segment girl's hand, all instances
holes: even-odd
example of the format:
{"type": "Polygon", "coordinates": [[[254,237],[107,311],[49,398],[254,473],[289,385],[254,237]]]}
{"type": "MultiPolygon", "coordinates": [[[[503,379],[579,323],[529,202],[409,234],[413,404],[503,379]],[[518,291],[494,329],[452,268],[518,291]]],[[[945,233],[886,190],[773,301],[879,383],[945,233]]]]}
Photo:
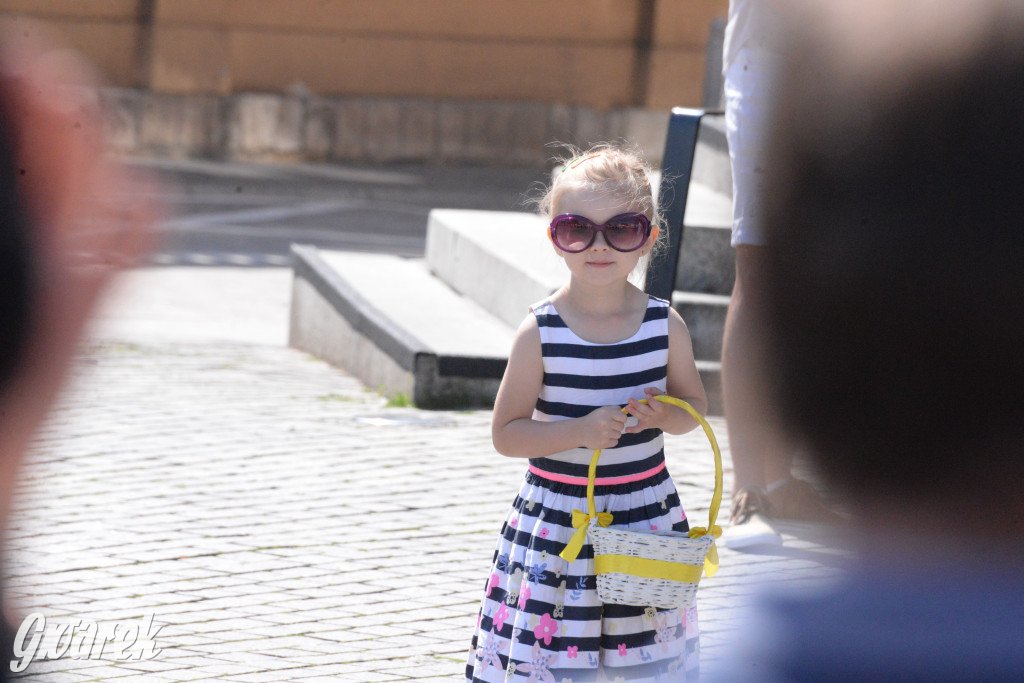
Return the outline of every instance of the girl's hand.
{"type": "Polygon", "coordinates": [[[644,390],[648,403],[644,404],[635,399],[629,399],[627,406],[628,413],[637,419],[637,424],[626,428],[625,433],[637,433],[652,428],[663,429],[672,406],[666,404],[656,400],[652,397],[662,394],[662,391],[654,387],[648,387],[644,390]]]}
{"type": "Polygon", "coordinates": [[[596,409],[582,418],[577,418],[580,427],[581,445],[586,448],[592,450],[611,448],[617,445],[628,417],[617,406],[606,406],[596,409]]]}

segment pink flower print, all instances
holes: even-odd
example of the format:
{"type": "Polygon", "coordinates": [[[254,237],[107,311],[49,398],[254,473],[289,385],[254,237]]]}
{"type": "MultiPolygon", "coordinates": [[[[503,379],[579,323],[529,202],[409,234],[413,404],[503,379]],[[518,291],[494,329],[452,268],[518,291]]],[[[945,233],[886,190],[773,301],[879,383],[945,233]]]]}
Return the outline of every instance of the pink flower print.
{"type": "Polygon", "coordinates": [[[624,657],[627,655],[627,651],[626,644],[621,642],[618,646],[618,652],[619,656],[624,657]]]}
{"type": "Polygon", "coordinates": [[[550,531],[547,527],[543,527],[539,533],[539,535],[542,539],[546,539],[549,535],[550,531]]]}
{"type": "Polygon", "coordinates": [[[652,524],[651,527],[652,530],[656,531],[659,529],[658,525],[656,525],[652,524]]]}
{"type": "Polygon", "coordinates": [[[496,638],[493,630],[488,633],[485,643],[476,651],[476,656],[480,663],[480,671],[483,672],[487,670],[490,665],[500,669],[501,663],[498,655],[504,649],[505,645],[502,641],[496,638]]]}
{"type": "Polygon", "coordinates": [[[505,604],[503,602],[499,607],[497,612],[493,618],[493,622],[497,631],[501,631],[505,622],[509,616],[509,612],[505,604]]]}
{"type": "Polygon", "coordinates": [[[528,663],[521,663],[515,668],[518,672],[531,674],[527,679],[527,683],[556,683],[555,679],[549,668],[549,663],[555,654],[542,654],[539,642],[535,642],[531,652],[533,660],[528,663]]]}
{"type": "Polygon", "coordinates": [[[578,658],[578,646],[567,646],[567,654],[568,658],[573,659],[578,658]]]}
{"type": "Polygon", "coordinates": [[[497,573],[493,573],[490,577],[486,594],[486,597],[489,597],[493,589],[499,585],[499,576],[497,573]]]}
{"type": "Polygon", "coordinates": [[[517,527],[517,520],[516,518],[512,518],[509,523],[509,526],[514,529],[517,527]]]}
{"type": "Polygon", "coordinates": [[[522,589],[519,599],[518,604],[519,610],[525,610],[527,601],[530,599],[531,593],[531,589],[527,586],[522,589]]]}
{"type": "Polygon", "coordinates": [[[534,629],[534,635],[538,641],[543,640],[545,645],[550,645],[552,638],[558,631],[558,622],[551,617],[548,612],[541,616],[539,624],[534,629]]]}

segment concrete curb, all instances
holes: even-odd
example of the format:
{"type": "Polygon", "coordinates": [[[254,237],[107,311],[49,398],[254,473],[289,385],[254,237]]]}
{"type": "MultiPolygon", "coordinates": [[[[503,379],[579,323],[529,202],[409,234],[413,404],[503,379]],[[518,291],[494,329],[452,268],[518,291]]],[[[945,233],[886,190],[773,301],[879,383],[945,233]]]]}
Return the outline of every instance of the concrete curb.
{"type": "Polygon", "coordinates": [[[392,317],[365,298],[358,289],[327,263],[314,247],[294,245],[292,249],[294,274],[289,335],[289,345],[317,356],[349,371],[370,388],[376,388],[393,398],[404,396],[420,408],[441,409],[492,406],[508,358],[462,355],[439,352],[395,322],[392,317]]]}
{"type": "MultiPolygon", "coordinates": [[[[405,370],[414,371],[419,357],[431,353],[425,344],[395,324],[374,307],[353,287],[323,260],[314,246],[292,245],[294,278],[307,281],[326,302],[330,306],[351,325],[354,330],[374,343],[391,359],[405,370]]],[[[298,329],[293,318],[290,334],[298,329]]]]}

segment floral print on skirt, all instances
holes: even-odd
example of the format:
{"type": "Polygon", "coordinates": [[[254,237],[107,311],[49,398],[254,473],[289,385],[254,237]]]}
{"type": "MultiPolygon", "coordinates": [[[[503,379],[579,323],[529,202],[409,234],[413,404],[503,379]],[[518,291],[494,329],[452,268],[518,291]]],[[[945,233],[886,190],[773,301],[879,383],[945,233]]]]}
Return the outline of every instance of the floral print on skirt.
{"type": "MultiPolygon", "coordinates": [[[[572,510],[587,510],[586,485],[550,480],[532,467],[502,528],[470,648],[466,681],[492,683],[511,681],[555,683],[579,683],[596,681],[646,683],[694,680],[700,674],[697,607],[662,610],[646,606],[626,606],[603,603],[598,599],[590,539],[572,564],[558,557],[575,531],[571,523],[572,510]]],[[[688,525],[673,483],[665,469],[643,480],[594,488],[597,510],[614,513],[612,526],[644,530],[667,529],[688,531],[688,525]]]]}

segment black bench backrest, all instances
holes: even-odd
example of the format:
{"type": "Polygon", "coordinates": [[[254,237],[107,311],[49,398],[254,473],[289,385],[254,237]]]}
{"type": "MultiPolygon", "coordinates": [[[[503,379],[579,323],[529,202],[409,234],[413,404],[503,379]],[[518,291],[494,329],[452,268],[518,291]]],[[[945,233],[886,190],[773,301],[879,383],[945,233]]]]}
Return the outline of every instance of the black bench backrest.
{"type": "Polygon", "coordinates": [[[684,228],[683,224],[698,135],[701,119],[712,112],[696,109],[674,108],[671,114],[663,159],[661,183],[658,197],[662,207],[663,229],[668,231],[668,247],[654,258],[648,269],[645,290],[651,295],[671,301],[674,289],[684,228]]]}

